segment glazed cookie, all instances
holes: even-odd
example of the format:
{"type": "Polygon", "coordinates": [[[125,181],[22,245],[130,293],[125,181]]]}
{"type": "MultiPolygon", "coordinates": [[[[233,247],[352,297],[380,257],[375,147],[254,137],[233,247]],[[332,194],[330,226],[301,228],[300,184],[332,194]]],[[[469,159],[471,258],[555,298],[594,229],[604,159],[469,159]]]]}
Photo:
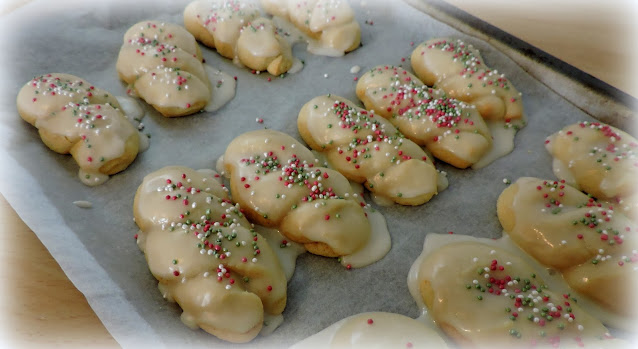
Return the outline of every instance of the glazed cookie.
{"type": "Polygon", "coordinates": [[[371,233],[371,226],[360,203],[347,180],[336,171],[316,166],[316,159],[308,149],[291,137],[281,132],[270,130],[262,130],[245,133],[239,136],[230,143],[224,155],[223,162],[225,170],[230,176],[231,189],[234,200],[240,204],[251,221],[264,226],[277,228],[290,240],[303,244],[309,252],[324,256],[333,257],[350,255],[361,249],[368,243],[371,233]]]}
{"type": "Polygon", "coordinates": [[[559,347],[617,347],[625,342],[611,339],[607,329],[596,319],[577,305],[577,300],[569,295],[552,289],[541,277],[539,271],[519,257],[500,247],[494,246],[489,239],[468,238],[457,242],[454,236],[427,235],[424,251],[411,268],[408,280],[411,292],[418,304],[424,305],[435,323],[460,347],[482,348],[559,347]],[[446,243],[431,244],[436,237],[450,241],[446,243]]]}
{"type": "Polygon", "coordinates": [[[478,50],[461,40],[435,38],[418,45],[411,55],[411,64],[417,76],[426,84],[430,86],[434,85],[444,91],[452,98],[474,104],[481,115],[486,120],[501,120],[515,127],[522,127],[524,115],[521,95],[504,75],[486,66],[478,50]]]}
{"type": "Polygon", "coordinates": [[[405,205],[420,205],[430,200],[437,192],[438,174],[431,160],[419,146],[402,135],[389,121],[372,113],[357,107],[351,101],[333,95],[315,97],[305,104],[299,113],[297,123],[301,136],[314,150],[325,153],[329,163],[348,179],[360,183],[377,195],[405,205]]]}
{"type": "Polygon", "coordinates": [[[197,171],[183,167],[174,166],[161,169],[146,176],[136,193],[133,206],[135,221],[141,230],[136,237],[138,244],[144,253],[151,272],[159,281],[159,288],[166,299],[177,302],[183,311],[181,319],[189,327],[202,329],[224,340],[232,342],[247,342],[254,338],[262,328],[265,316],[279,316],[285,308],[287,281],[278,259],[265,240],[253,230],[237,205],[231,203],[226,190],[213,171],[197,171]]]}
{"type": "Polygon", "coordinates": [[[204,109],[211,99],[211,87],[206,69],[202,63],[201,53],[194,37],[183,28],[174,24],[152,21],[143,21],[133,25],[124,35],[124,42],[120,50],[116,66],[120,79],[124,81],[130,85],[129,92],[137,95],[165,116],[172,117],[189,115],[204,109]]]}
{"type": "Polygon", "coordinates": [[[294,26],[308,36],[308,51],[315,54],[330,56],[341,56],[360,47],[361,32],[360,27],[355,19],[353,11],[346,0],[261,0],[262,5],[266,12],[290,21],[294,26]]]}
{"type": "Polygon", "coordinates": [[[216,49],[220,55],[238,62],[255,71],[262,71],[266,70],[273,75],[280,75],[291,69],[293,65],[293,59],[290,45],[278,33],[270,19],[260,17],[260,12],[255,5],[247,1],[229,0],[197,0],[190,3],[184,11],[184,21],[186,29],[205,45],[216,49]]]}
{"type": "Polygon", "coordinates": [[[84,184],[92,186],[104,183],[111,175],[126,169],[137,156],[140,146],[140,136],[136,129],[121,112],[117,99],[105,91],[95,87],[86,81],[73,75],[53,73],[36,77],[27,83],[20,91],[17,98],[17,109],[22,118],[36,127],[42,140],[51,150],[63,154],[71,154],[79,166],[79,178],[84,184]]]}
{"type": "Polygon", "coordinates": [[[445,341],[431,328],[422,322],[399,314],[383,312],[371,312],[351,316],[340,321],[292,346],[291,349],[314,348],[312,349],[328,348],[360,348],[364,349],[377,348],[447,348],[445,341]]]}
{"type": "Polygon", "coordinates": [[[638,140],[626,133],[616,128],[602,123],[585,121],[567,126],[553,135],[549,136],[545,142],[546,148],[554,158],[553,167],[556,176],[567,183],[592,195],[600,200],[608,200],[621,207],[619,211],[634,218],[638,218],[638,156],[638,140]]]}
{"type": "Polygon", "coordinates": [[[635,287],[638,283],[638,244],[636,238],[637,227],[611,204],[599,202],[561,181],[548,181],[535,178],[521,178],[501,193],[497,203],[497,213],[504,230],[517,245],[543,265],[562,273],[563,277],[571,287],[606,310],[619,315],[634,318],[638,313],[635,303],[635,287]]]}
{"type": "Polygon", "coordinates": [[[109,104],[118,109],[120,106],[116,98],[108,92],[95,86],[83,79],[74,75],[59,73],[53,73],[35,77],[24,86],[19,92],[17,98],[17,109],[20,116],[30,124],[35,126],[37,120],[48,116],[52,113],[61,111],[61,108],[70,104],[109,104]]]}
{"type": "Polygon", "coordinates": [[[474,106],[446,96],[443,91],[426,86],[416,77],[402,68],[391,66],[377,66],[361,76],[356,87],[357,96],[363,102],[366,109],[371,110],[387,119],[408,138],[419,145],[424,146],[437,158],[459,168],[465,168],[478,162],[492,147],[491,133],[474,106]]]}

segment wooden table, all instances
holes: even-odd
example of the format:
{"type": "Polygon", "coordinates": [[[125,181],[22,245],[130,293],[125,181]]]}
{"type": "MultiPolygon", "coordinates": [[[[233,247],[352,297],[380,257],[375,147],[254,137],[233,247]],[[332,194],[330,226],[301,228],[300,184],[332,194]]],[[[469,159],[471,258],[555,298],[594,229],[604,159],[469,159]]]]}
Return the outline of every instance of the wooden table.
{"type": "MultiPolygon", "coordinates": [[[[46,347],[63,346],[67,348],[94,347],[119,347],[91,309],[82,294],[76,289],[32,231],[24,224],[4,198],[0,194],[0,218],[3,228],[0,261],[4,261],[6,277],[2,309],[3,317],[0,328],[7,333],[0,336],[0,346],[8,344],[15,347],[46,347]]],[[[493,0],[482,2],[455,0],[445,0],[450,3],[487,22],[535,46],[633,96],[638,97],[638,85],[633,81],[635,74],[628,74],[626,68],[635,55],[636,45],[630,45],[635,30],[631,22],[637,16],[629,1],[578,2],[578,11],[566,4],[568,0],[523,0],[519,1],[493,0]]],[[[12,1],[12,7],[18,6],[19,1],[12,1]]]]}

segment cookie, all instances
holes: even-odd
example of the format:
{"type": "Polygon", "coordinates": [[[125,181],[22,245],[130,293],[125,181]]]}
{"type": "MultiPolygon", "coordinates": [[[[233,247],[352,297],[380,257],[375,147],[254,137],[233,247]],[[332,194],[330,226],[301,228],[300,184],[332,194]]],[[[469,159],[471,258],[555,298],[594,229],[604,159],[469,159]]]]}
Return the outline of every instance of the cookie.
{"type": "Polygon", "coordinates": [[[312,348],[316,349],[323,348],[380,348],[439,348],[444,349],[448,347],[442,337],[426,324],[420,321],[399,314],[383,312],[370,312],[351,316],[331,325],[320,332],[293,345],[290,349],[312,348]]]}
{"type": "Polygon", "coordinates": [[[124,42],[120,50],[116,66],[120,79],[129,84],[130,93],[139,96],[163,115],[167,117],[175,117],[189,115],[204,109],[211,99],[211,87],[206,70],[203,64],[200,50],[193,36],[183,28],[177,25],[155,21],[143,21],[133,25],[124,35],[124,42]]]}
{"type": "Polygon", "coordinates": [[[307,36],[308,46],[308,51],[315,54],[330,56],[341,56],[360,47],[361,29],[354,16],[354,12],[346,0],[261,0],[261,4],[267,13],[286,19],[307,36]]]}
{"type": "Polygon", "coordinates": [[[438,193],[438,174],[430,158],[418,145],[406,138],[386,119],[355,106],[352,102],[338,96],[326,95],[314,98],[305,104],[299,112],[297,123],[301,136],[311,148],[325,154],[330,164],[347,178],[355,182],[362,183],[369,190],[377,195],[403,205],[419,205],[425,203],[438,193]]]}
{"type": "Polygon", "coordinates": [[[521,95],[504,75],[486,66],[478,50],[471,45],[459,39],[435,38],[419,44],[413,51],[411,55],[411,65],[417,76],[426,84],[430,86],[434,85],[444,91],[452,98],[474,104],[481,115],[486,120],[501,120],[519,127],[524,115],[521,95]]]}
{"type": "Polygon", "coordinates": [[[303,244],[308,251],[321,256],[334,257],[352,255],[367,244],[371,234],[371,226],[362,207],[346,178],[336,171],[318,166],[312,153],[299,142],[286,134],[272,130],[260,130],[245,133],[235,138],[227,147],[223,160],[224,169],[230,176],[230,182],[233,199],[240,204],[248,218],[255,223],[265,226],[279,229],[289,240],[303,244]]]}
{"type": "Polygon", "coordinates": [[[638,140],[625,132],[604,123],[584,121],[567,126],[547,138],[545,142],[545,147],[554,158],[553,169],[556,176],[567,183],[592,195],[597,199],[611,201],[618,207],[620,212],[633,218],[638,219],[638,163],[638,140]]]}
{"type": "Polygon", "coordinates": [[[574,297],[554,289],[543,280],[540,272],[518,256],[494,244],[487,239],[468,238],[461,240],[452,235],[438,236],[427,236],[423,253],[412,266],[409,278],[410,287],[417,302],[427,307],[428,314],[441,329],[460,347],[486,348],[540,347],[617,347],[626,343],[611,338],[608,331],[601,322],[580,307],[574,297]],[[432,245],[433,237],[440,237],[441,243],[432,245]]]}
{"type": "Polygon", "coordinates": [[[291,69],[293,65],[293,59],[290,44],[279,35],[277,29],[269,19],[261,17],[259,9],[253,4],[247,1],[215,0],[197,0],[190,3],[184,11],[184,21],[186,29],[199,41],[212,48],[216,49],[219,54],[255,71],[267,71],[273,75],[280,75],[291,69]]]}
{"type": "Polygon", "coordinates": [[[123,115],[116,98],[109,93],[76,76],[65,74],[54,73],[36,77],[25,84],[18,94],[17,101],[17,109],[23,119],[36,127],[43,142],[52,150],[61,154],[71,154],[80,168],[78,174],[81,181],[85,184],[91,186],[102,184],[112,175],[124,170],[134,161],[140,149],[140,134],[127,118],[123,115]]]}
{"type": "Polygon", "coordinates": [[[616,205],[598,201],[561,181],[544,180],[528,177],[519,179],[500,194],[497,203],[497,214],[505,232],[518,246],[545,266],[561,273],[570,287],[610,312],[633,319],[638,313],[634,299],[635,287],[638,283],[638,243],[636,236],[638,227],[621,213],[616,211],[616,205]]]}
{"type": "Polygon", "coordinates": [[[165,298],[177,302],[183,311],[181,317],[183,322],[193,328],[200,328],[224,340],[232,342],[246,342],[252,340],[262,328],[265,316],[276,316],[281,314],[285,308],[287,296],[287,281],[278,259],[264,238],[254,230],[240,210],[229,198],[227,191],[213,171],[196,171],[185,167],[173,166],[161,169],[146,176],[136,192],[133,207],[135,221],[141,231],[136,235],[138,244],[144,253],[151,272],[159,282],[159,288],[165,298]]]}
{"type": "Polygon", "coordinates": [[[400,67],[388,66],[377,66],[359,78],[356,88],[357,95],[366,108],[387,119],[408,138],[419,145],[424,146],[438,159],[460,168],[466,168],[478,162],[492,148],[492,138],[489,129],[474,106],[447,96],[443,91],[426,86],[417,77],[400,67]]]}

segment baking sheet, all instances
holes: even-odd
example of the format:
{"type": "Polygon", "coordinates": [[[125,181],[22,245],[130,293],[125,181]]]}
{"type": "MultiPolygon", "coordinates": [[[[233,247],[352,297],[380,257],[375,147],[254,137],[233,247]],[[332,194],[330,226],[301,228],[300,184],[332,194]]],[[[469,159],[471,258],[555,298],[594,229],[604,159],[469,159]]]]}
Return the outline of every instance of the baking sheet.
{"type": "Polygon", "coordinates": [[[419,256],[426,232],[450,232],[485,237],[499,237],[501,229],[496,216],[496,199],[505,186],[503,178],[514,180],[521,176],[552,178],[551,159],[542,145],[545,137],[568,124],[591,118],[523,71],[518,65],[483,41],[473,39],[401,2],[395,1],[351,1],[361,27],[363,47],[341,58],[312,56],[300,45],[295,46],[294,53],[307,63],[301,72],[267,82],[269,74],[253,75],[206,48],[202,48],[207,63],[239,78],[236,97],[220,111],[173,119],[164,118],[146,105],[145,132],[152,134],[151,145],[129,168],[98,187],[86,187],[77,179],[77,167],[71,156],[55,154],[42,143],[35,128],[20,119],[16,111],[15,98],[21,86],[34,76],[51,72],[62,72],[77,75],[117,95],[125,94],[126,86],[118,80],[115,64],[124,31],[140,20],[157,19],[183,24],[181,12],[189,1],[40,1],[36,0],[0,19],[0,31],[4,48],[0,132],[1,191],[20,216],[42,241],[75,285],[80,290],[113,336],[124,347],[199,346],[232,346],[200,330],[193,331],[185,327],[179,319],[180,309],[162,298],[133,237],[137,229],[132,217],[132,204],[135,190],[146,174],[167,165],[182,165],[194,168],[212,168],[232,138],[244,132],[265,127],[280,130],[300,139],[296,126],[296,116],[302,105],[315,96],[330,93],[356,100],[354,76],[349,69],[356,65],[362,67],[359,75],[379,64],[409,65],[408,57],[416,44],[435,36],[452,36],[465,38],[481,50],[486,63],[504,73],[522,93],[529,124],[517,136],[513,153],[480,170],[458,170],[440,163],[437,168],[448,173],[450,187],[428,203],[419,207],[383,207],[392,238],[392,249],[384,259],[364,269],[346,270],[336,260],[305,254],[298,259],[297,269],[288,287],[288,302],[284,315],[286,321],[271,335],[237,347],[286,347],[345,317],[366,311],[387,311],[417,317],[419,312],[407,289],[406,278],[411,264],[419,256]],[[77,200],[91,201],[93,209],[81,209],[72,203],[77,200]],[[255,118],[263,118],[263,124],[257,123],[255,118]]]}

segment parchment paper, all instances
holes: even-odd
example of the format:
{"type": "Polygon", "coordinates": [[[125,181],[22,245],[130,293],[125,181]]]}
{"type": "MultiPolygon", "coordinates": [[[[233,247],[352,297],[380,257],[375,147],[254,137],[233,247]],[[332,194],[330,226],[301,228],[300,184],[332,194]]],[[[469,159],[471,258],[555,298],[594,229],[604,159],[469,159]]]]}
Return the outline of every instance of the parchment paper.
{"type": "Polygon", "coordinates": [[[470,38],[399,1],[351,1],[362,29],[363,47],[341,58],[320,57],[306,53],[304,45],[295,46],[295,54],[307,64],[301,72],[267,82],[268,74],[254,75],[204,47],[203,52],[208,64],[238,77],[237,96],[219,112],[172,119],[164,118],[147,106],[146,131],[152,135],[150,150],[140,155],[128,169],[113,177],[104,185],[92,188],[84,185],[77,179],[77,167],[71,156],[55,154],[42,143],[35,128],[20,119],[16,111],[15,98],[21,86],[34,76],[51,72],[62,72],[77,75],[117,95],[125,95],[125,85],[118,80],[115,64],[124,33],[133,23],[148,19],[158,19],[183,24],[182,11],[188,1],[117,1],[34,1],[0,19],[0,32],[3,37],[3,89],[0,113],[1,171],[0,190],[20,216],[42,241],[78,289],[82,292],[114,338],[124,347],[221,347],[232,346],[200,330],[192,331],[179,322],[180,308],[162,298],[133,237],[137,229],[132,217],[132,203],[135,190],[147,173],[168,165],[183,165],[195,168],[212,168],[232,138],[244,132],[265,127],[284,131],[299,139],[296,123],[297,113],[303,104],[317,95],[331,93],[356,101],[354,75],[349,72],[354,65],[362,67],[359,75],[379,64],[409,65],[407,58],[417,43],[436,36],[463,37],[480,49],[488,65],[504,73],[522,93],[529,124],[516,136],[514,152],[481,170],[458,170],[440,163],[438,168],[448,173],[450,187],[421,207],[382,207],[392,236],[392,249],[384,259],[364,269],[346,270],[336,260],[305,254],[298,259],[297,270],[288,287],[288,300],[284,322],[270,337],[259,337],[251,343],[239,347],[286,347],[347,316],[368,311],[388,311],[415,317],[419,312],[407,289],[406,278],[410,266],[420,253],[426,232],[465,234],[484,237],[500,237],[501,229],[496,214],[496,199],[504,187],[503,178],[514,180],[522,175],[552,178],[551,159],[542,145],[545,137],[568,124],[591,118],[538,82],[508,58],[484,42],[470,38]],[[89,200],[94,206],[83,210],[72,203],[76,200],[89,200]],[[263,117],[263,125],[254,121],[263,117]]]}

